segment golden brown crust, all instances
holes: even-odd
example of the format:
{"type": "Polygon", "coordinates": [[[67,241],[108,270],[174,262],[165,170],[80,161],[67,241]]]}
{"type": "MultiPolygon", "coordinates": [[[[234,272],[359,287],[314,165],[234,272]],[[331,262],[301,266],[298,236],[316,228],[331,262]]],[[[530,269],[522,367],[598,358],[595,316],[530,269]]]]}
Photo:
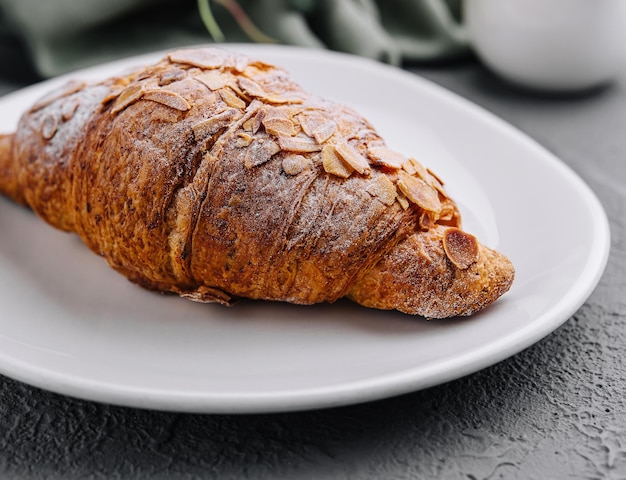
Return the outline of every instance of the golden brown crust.
{"type": "Polygon", "coordinates": [[[472,258],[473,244],[460,230],[460,213],[439,179],[418,162],[390,150],[368,122],[351,109],[307,94],[280,69],[242,56],[213,49],[174,51],[156,65],[94,85],[71,84],[38,102],[23,117],[12,141],[0,139],[0,189],[17,200],[21,196],[41,217],[58,228],[75,231],[92,250],[103,256],[112,267],[143,287],[178,293],[194,300],[227,303],[238,297],[279,300],[305,304],[335,300],[346,295],[367,307],[390,308],[431,317],[469,314],[496,300],[511,284],[514,272],[505,258],[477,244],[472,258]],[[10,162],[4,151],[12,142],[10,162]]]}

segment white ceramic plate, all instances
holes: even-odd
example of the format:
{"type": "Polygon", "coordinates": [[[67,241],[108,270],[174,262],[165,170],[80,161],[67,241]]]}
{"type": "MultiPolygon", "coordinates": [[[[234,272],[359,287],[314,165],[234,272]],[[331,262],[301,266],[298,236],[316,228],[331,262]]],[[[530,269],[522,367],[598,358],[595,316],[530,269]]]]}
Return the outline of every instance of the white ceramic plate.
{"type": "MultiPolygon", "coordinates": [[[[180,298],[151,293],[131,284],[85,248],[76,237],[50,229],[29,212],[0,198],[0,373],[39,387],[86,399],[138,407],[197,412],[271,412],[343,405],[409,392],[463,376],[501,360],[536,342],[562,324],[582,305],[599,280],[608,258],[609,232],[606,216],[594,194],[567,166],[517,130],[474,105],[418,77],[372,61],[321,51],[279,47],[244,45],[230,47],[284,67],[309,90],[351,105],[369,118],[395,149],[416,156],[442,177],[463,211],[465,228],[509,256],[518,272],[513,288],[489,309],[471,318],[431,322],[393,312],[373,311],[346,302],[309,307],[270,303],[242,303],[232,308],[198,304],[180,298]]],[[[20,113],[46,91],[67,79],[57,79],[0,98],[0,131],[12,131],[20,113]]],[[[160,57],[157,53],[74,73],[71,78],[99,79],[160,57]]]]}

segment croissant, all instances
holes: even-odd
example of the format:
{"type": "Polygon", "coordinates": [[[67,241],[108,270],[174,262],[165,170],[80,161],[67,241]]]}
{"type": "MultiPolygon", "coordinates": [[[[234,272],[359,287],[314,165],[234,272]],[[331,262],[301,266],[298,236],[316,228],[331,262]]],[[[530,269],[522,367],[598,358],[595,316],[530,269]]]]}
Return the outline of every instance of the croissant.
{"type": "Polygon", "coordinates": [[[470,315],[492,303],[510,288],[515,268],[505,256],[479,243],[475,237],[463,231],[458,207],[447,194],[440,178],[413,158],[407,158],[387,147],[370,123],[352,109],[306,93],[282,69],[239,54],[212,48],[174,50],[156,64],[96,83],[71,82],[36,102],[22,117],[15,133],[0,136],[0,193],[28,207],[53,227],[78,234],[86,245],[132,282],[149,289],[178,294],[196,301],[229,304],[240,298],[273,300],[304,304],[332,302],[344,296],[366,307],[390,309],[431,318],[470,315]]]}

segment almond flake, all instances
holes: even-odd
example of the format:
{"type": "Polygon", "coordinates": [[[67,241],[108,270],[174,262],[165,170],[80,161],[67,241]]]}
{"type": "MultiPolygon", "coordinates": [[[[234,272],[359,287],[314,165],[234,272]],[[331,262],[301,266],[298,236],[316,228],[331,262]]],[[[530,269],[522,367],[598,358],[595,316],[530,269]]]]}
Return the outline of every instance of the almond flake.
{"type": "Polygon", "coordinates": [[[47,140],[51,139],[55,134],[57,130],[58,126],[58,121],[56,117],[51,114],[45,116],[42,122],[42,136],[47,140]]]}
{"type": "Polygon", "coordinates": [[[227,127],[239,113],[239,111],[231,108],[224,111],[198,123],[192,126],[192,129],[196,140],[200,140],[210,135],[214,135],[222,129],[227,127]]]}
{"type": "Polygon", "coordinates": [[[294,136],[297,132],[295,126],[292,121],[286,118],[274,117],[265,117],[262,122],[265,129],[269,134],[279,137],[285,136],[290,137],[294,136]]]}
{"type": "Polygon", "coordinates": [[[417,174],[418,169],[417,171],[418,165],[422,166],[413,157],[409,158],[404,162],[403,161],[402,167],[405,171],[411,175],[413,175],[417,174]]]}
{"type": "Polygon", "coordinates": [[[442,179],[435,173],[429,168],[427,168],[427,172],[442,186],[444,185],[444,183],[442,179]]]}
{"type": "Polygon", "coordinates": [[[280,107],[271,106],[267,106],[262,109],[263,113],[263,119],[272,119],[276,118],[285,119],[290,119],[292,115],[291,114],[288,109],[280,107]]]}
{"type": "Polygon", "coordinates": [[[303,130],[308,136],[313,137],[314,132],[322,127],[327,121],[325,117],[317,113],[305,113],[298,116],[299,122],[303,130]]]}
{"type": "Polygon", "coordinates": [[[390,206],[396,201],[396,188],[392,181],[385,174],[381,174],[374,179],[368,186],[366,190],[369,194],[378,199],[384,204],[390,206]]]}
{"type": "Polygon", "coordinates": [[[446,255],[457,268],[464,270],[468,268],[479,259],[479,248],[477,240],[475,237],[457,228],[449,228],[444,232],[443,241],[443,247],[446,255]]]}
{"type": "Polygon", "coordinates": [[[74,98],[74,99],[63,104],[61,111],[61,116],[63,121],[67,121],[71,119],[74,115],[76,111],[80,104],[80,98],[74,98]]]}
{"type": "Polygon", "coordinates": [[[101,105],[105,105],[111,101],[117,99],[119,96],[123,91],[125,87],[123,86],[118,86],[114,88],[101,100],[101,105]]]}
{"type": "Polygon", "coordinates": [[[245,166],[248,168],[252,168],[260,165],[270,160],[272,156],[279,152],[280,148],[278,144],[272,140],[268,139],[258,139],[249,146],[245,156],[245,166]]]}
{"type": "Polygon", "coordinates": [[[227,88],[227,89],[220,90],[220,95],[222,99],[228,106],[242,110],[246,108],[246,102],[236,95],[232,90],[227,88]]]}
{"type": "Polygon", "coordinates": [[[300,153],[304,153],[320,151],[322,148],[314,139],[303,137],[290,137],[282,136],[278,138],[280,147],[282,150],[300,153]]]}
{"type": "Polygon", "coordinates": [[[146,91],[145,85],[143,83],[139,84],[133,84],[124,89],[117,98],[117,99],[111,110],[111,113],[116,113],[124,109],[133,103],[137,101],[142,98],[146,91]]]}
{"type": "Polygon", "coordinates": [[[323,167],[326,172],[343,178],[348,178],[354,170],[351,166],[343,161],[337,154],[333,145],[328,144],[323,147],[321,155],[323,167]]]}
{"type": "Polygon", "coordinates": [[[243,91],[239,86],[237,82],[233,80],[233,81],[228,83],[228,87],[238,96],[248,102],[250,101],[252,97],[248,94],[243,91]]]}
{"type": "Polygon", "coordinates": [[[300,173],[310,165],[311,161],[302,155],[294,154],[290,154],[283,157],[282,165],[283,171],[289,175],[296,175],[300,173]]]}
{"type": "Polygon", "coordinates": [[[143,94],[143,99],[154,101],[179,111],[188,111],[192,106],[181,96],[173,92],[165,90],[148,90],[143,94]]]}
{"type": "Polygon", "coordinates": [[[416,175],[423,179],[427,184],[431,185],[433,184],[431,175],[430,175],[425,167],[418,161],[412,157],[402,164],[402,168],[411,175],[416,175]]]}
{"type": "Polygon", "coordinates": [[[299,95],[295,94],[290,95],[288,94],[281,94],[267,93],[262,97],[260,97],[268,103],[273,104],[300,104],[304,101],[299,95]]]}
{"type": "Polygon", "coordinates": [[[257,97],[262,98],[267,95],[261,86],[249,78],[243,77],[238,78],[238,83],[242,90],[253,97],[257,97]]]}
{"type": "Polygon", "coordinates": [[[368,161],[356,149],[346,142],[344,141],[335,145],[335,149],[338,155],[354,169],[360,174],[369,174],[370,168],[368,161]]]}
{"type": "Polygon", "coordinates": [[[386,147],[381,145],[382,146],[373,146],[368,149],[368,156],[375,164],[380,165],[397,170],[401,169],[406,160],[406,157],[399,153],[386,147]]]}
{"type": "Polygon", "coordinates": [[[438,179],[440,178],[436,176],[428,169],[423,167],[418,161],[413,158],[411,158],[402,166],[405,171],[410,171],[414,172],[413,175],[417,175],[425,181],[429,185],[434,188],[445,198],[449,198],[448,194],[443,187],[443,183],[438,179]]]}
{"type": "Polygon", "coordinates": [[[187,73],[183,70],[179,68],[174,68],[161,73],[158,79],[158,86],[165,86],[175,82],[181,80],[186,77],[187,73]]]}
{"type": "Polygon", "coordinates": [[[246,147],[250,145],[254,140],[254,137],[244,132],[239,132],[237,135],[236,146],[240,148],[246,147]]]}
{"type": "Polygon", "coordinates": [[[172,52],[168,55],[170,62],[184,64],[194,66],[205,69],[215,69],[221,67],[224,63],[224,55],[213,49],[183,49],[172,52]]]}
{"type": "Polygon", "coordinates": [[[420,178],[412,176],[403,171],[400,171],[397,185],[401,192],[405,194],[409,201],[421,208],[425,210],[439,214],[442,208],[437,191],[420,178]]]}
{"type": "Polygon", "coordinates": [[[228,77],[224,74],[218,70],[208,70],[210,71],[205,71],[198,75],[193,78],[200,82],[209,88],[210,90],[215,91],[224,88],[228,83],[228,77]]]}
{"type": "Polygon", "coordinates": [[[446,192],[444,188],[443,183],[438,176],[433,173],[430,169],[426,169],[428,174],[429,174],[430,184],[445,198],[449,198],[449,196],[447,192],[446,192]]]}
{"type": "Polygon", "coordinates": [[[398,202],[404,211],[405,210],[409,207],[409,202],[405,195],[400,191],[399,192],[396,188],[397,200],[398,202]]]}
{"type": "Polygon", "coordinates": [[[256,134],[260,127],[262,123],[264,116],[264,110],[259,110],[256,115],[253,116],[246,120],[242,125],[243,129],[254,134],[256,134]]]}
{"type": "Polygon", "coordinates": [[[334,121],[330,121],[330,120],[325,123],[314,130],[312,135],[316,140],[320,144],[325,142],[329,139],[336,133],[337,129],[337,125],[334,121]]]}
{"type": "Polygon", "coordinates": [[[250,62],[249,58],[243,55],[236,55],[233,60],[235,61],[231,62],[233,70],[238,73],[243,73],[248,66],[250,62]]]}

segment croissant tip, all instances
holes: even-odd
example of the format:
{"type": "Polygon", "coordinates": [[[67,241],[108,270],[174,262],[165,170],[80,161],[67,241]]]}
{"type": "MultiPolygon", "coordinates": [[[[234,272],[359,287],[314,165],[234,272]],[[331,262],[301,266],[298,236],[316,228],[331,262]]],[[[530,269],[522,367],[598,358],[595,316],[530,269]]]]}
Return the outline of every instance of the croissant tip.
{"type": "Polygon", "coordinates": [[[513,264],[506,256],[481,244],[477,244],[476,260],[469,265],[456,263],[444,254],[445,229],[436,228],[426,232],[417,232],[401,242],[377,264],[360,278],[349,293],[349,297],[364,306],[389,310],[394,309],[407,314],[416,315],[431,319],[473,315],[493,303],[511,288],[515,274],[513,264]]]}

